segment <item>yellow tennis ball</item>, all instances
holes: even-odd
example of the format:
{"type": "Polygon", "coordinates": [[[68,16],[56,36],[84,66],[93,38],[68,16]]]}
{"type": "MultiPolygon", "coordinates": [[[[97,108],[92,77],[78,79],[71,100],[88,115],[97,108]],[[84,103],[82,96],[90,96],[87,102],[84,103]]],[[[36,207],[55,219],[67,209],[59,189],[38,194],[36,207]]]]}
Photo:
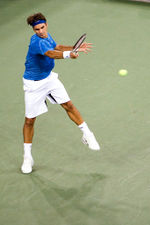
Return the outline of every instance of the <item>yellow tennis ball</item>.
{"type": "Polygon", "coordinates": [[[129,72],[125,69],[120,69],[122,70],[118,70],[120,71],[118,72],[120,76],[126,76],[128,73],[129,72]]]}

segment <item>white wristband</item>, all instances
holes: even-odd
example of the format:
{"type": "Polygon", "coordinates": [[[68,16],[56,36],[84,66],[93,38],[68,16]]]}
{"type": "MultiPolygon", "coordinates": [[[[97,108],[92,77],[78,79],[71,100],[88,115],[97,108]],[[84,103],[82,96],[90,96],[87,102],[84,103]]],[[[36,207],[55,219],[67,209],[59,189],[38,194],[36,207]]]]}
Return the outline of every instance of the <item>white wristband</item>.
{"type": "Polygon", "coordinates": [[[70,55],[71,51],[65,51],[64,50],[63,55],[64,60],[66,58],[70,58],[70,55]]]}

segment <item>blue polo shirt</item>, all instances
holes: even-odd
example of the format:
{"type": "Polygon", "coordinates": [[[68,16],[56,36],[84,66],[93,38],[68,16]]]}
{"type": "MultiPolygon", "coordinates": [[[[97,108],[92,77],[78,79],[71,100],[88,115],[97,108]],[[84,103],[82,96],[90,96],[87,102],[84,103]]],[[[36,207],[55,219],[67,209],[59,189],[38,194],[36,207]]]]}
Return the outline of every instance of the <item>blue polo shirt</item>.
{"type": "Polygon", "coordinates": [[[54,59],[48,57],[43,54],[49,50],[54,50],[56,46],[56,42],[52,39],[51,35],[48,33],[48,37],[46,38],[40,38],[38,35],[34,34],[31,38],[29,47],[28,52],[26,58],[25,67],[25,71],[23,76],[25,79],[32,80],[40,80],[46,78],[50,73],[54,67],[55,65],[54,59]]]}

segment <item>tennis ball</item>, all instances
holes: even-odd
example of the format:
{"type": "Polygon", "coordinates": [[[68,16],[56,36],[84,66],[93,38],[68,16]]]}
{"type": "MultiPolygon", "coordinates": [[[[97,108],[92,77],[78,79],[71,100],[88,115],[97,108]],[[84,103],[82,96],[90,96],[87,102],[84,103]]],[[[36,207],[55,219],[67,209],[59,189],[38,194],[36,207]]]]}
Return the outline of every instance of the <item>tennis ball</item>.
{"type": "Polygon", "coordinates": [[[118,72],[120,76],[126,76],[128,73],[129,72],[125,69],[120,69],[122,70],[118,70],[120,71],[118,72]]]}

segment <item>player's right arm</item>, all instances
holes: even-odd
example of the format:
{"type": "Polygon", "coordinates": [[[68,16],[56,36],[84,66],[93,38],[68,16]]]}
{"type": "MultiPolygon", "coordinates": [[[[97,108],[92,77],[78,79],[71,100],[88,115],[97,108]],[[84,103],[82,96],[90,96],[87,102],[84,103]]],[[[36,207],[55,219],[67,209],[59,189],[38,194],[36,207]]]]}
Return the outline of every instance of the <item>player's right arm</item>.
{"type": "MultiPolygon", "coordinates": [[[[48,51],[44,53],[46,54],[43,54],[51,58],[56,59],[64,59],[64,53],[63,55],[64,52],[63,51],[53,50],[48,50],[48,51]]],[[[74,59],[78,57],[79,55],[72,52],[70,52],[70,58],[73,58],[74,59]]]]}

